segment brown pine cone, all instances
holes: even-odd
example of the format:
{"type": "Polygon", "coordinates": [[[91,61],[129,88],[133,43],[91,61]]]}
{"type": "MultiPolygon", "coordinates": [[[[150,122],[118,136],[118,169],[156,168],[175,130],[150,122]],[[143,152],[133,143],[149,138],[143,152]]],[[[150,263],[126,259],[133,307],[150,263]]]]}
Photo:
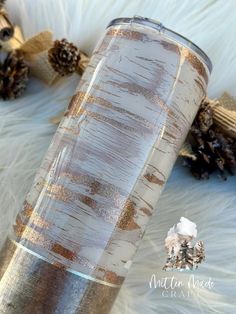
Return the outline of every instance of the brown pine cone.
{"type": "Polygon", "coordinates": [[[213,122],[213,111],[209,104],[208,100],[204,100],[193,124],[190,131],[191,145],[191,149],[192,153],[188,156],[185,151],[185,160],[190,167],[191,173],[198,179],[208,179],[210,174],[217,170],[219,173],[221,178],[225,180],[227,179],[226,170],[231,176],[236,165],[236,158],[235,149],[236,141],[230,138],[221,131],[213,122]],[[194,158],[190,158],[190,156],[194,155],[194,158]]]}
{"type": "Polygon", "coordinates": [[[204,133],[208,131],[209,129],[213,124],[213,110],[211,106],[209,106],[207,99],[204,99],[201,104],[200,110],[199,110],[197,118],[195,121],[195,124],[197,124],[200,130],[200,131],[204,133]]]}
{"type": "Polygon", "coordinates": [[[29,72],[29,68],[22,56],[19,52],[10,52],[7,56],[3,63],[0,61],[0,94],[1,98],[5,100],[14,99],[20,96],[26,88],[28,80],[29,72]]]}
{"type": "Polygon", "coordinates": [[[0,8],[1,10],[4,5],[6,0],[0,0],[0,8]]]}
{"type": "Polygon", "coordinates": [[[8,17],[4,11],[2,10],[1,12],[1,6],[0,9],[0,42],[4,42],[9,40],[13,37],[14,33],[14,27],[8,18],[8,17]]]}
{"type": "Polygon", "coordinates": [[[69,43],[66,39],[62,39],[61,41],[57,40],[54,42],[54,46],[49,50],[48,54],[48,58],[50,63],[53,68],[58,74],[62,76],[69,75],[75,72],[76,69],[80,58],[78,49],[73,43],[69,43]]]}

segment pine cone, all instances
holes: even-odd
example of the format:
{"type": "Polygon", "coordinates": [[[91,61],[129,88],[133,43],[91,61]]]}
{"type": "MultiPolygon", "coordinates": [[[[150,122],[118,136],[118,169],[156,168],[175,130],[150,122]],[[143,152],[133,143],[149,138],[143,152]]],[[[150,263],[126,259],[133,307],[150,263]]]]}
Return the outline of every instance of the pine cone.
{"type": "Polygon", "coordinates": [[[77,66],[80,58],[79,55],[79,51],[77,47],[71,43],[70,43],[65,39],[60,40],[62,41],[57,40],[54,42],[54,46],[49,50],[48,55],[49,61],[54,70],[62,76],[69,75],[75,72],[77,66]]]}
{"type": "Polygon", "coordinates": [[[196,126],[197,124],[201,132],[206,133],[213,124],[213,111],[207,100],[206,99],[202,101],[200,109],[198,113],[198,116],[195,122],[196,126]]]}
{"type": "Polygon", "coordinates": [[[1,7],[0,10],[0,41],[3,42],[10,40],[13,37],[14,33],[14,28],[7,16],[5,12],[1,11],[1,7]]]}
{"type": "Polygon", "coordinates": [[[195,159],[191,159],[186,155],[185,159],[188,165],[190,166],[192,174],[198,179],[208,179],[210,174],[215,171],[218,170],[222,179],[226,180],[227,178],[225,171],[226,169],[229,174],[233,175],[233,169],[236,165],[236,156],[234,150],[235,144],[235,140],[231,139],[221,132],[221,130],[214,125],[213,120],[213,112],[208,100],[204,100],[201,105],[200,109],[196,118],[191,128],[190,132],[191,140],[192,138],[191,148],[196,158],[195,159]]]}
{"type": "Polygon", "coordinates": [[[5,5],[5,1],[7,0],[0,0],[0,9],[3,9],[1,8],[5,5]]]}
{"type": "Polygon", "coordinates": [[[20,53],[16,52],[10,52],[3,63],[0,62],[0,95],[4,100],[13,99],[18,97],[22,94],[25,89],[27,85],[29,72],[29,68],[25,61],[20,53]]]}

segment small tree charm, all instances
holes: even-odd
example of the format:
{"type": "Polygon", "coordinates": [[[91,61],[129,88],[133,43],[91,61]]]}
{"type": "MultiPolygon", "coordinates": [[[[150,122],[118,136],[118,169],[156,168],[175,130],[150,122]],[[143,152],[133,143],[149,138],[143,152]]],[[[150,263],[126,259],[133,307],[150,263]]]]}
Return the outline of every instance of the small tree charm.
{"type": "Polygon", "coordinates": [[[180,222],[172,227],[168,232],[167,236],[165,240],[165,246],[167,253],[167,259],[163,270],[171,270],[175,269],[180,270],[190,270],[197,269],[199,264],[205,259],[204,246],[203,241],[198,241],[193,247],[192,241],[197,235],[196,224],[189,220],[181,216],[180,222]]]}

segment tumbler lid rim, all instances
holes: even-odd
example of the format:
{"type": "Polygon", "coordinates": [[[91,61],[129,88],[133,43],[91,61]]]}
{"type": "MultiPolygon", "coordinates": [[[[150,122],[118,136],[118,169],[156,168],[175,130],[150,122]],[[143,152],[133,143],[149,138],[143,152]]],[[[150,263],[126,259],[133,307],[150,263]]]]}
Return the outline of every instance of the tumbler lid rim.
{"type": "Polygon", "coordinates": [[[212,63],[210,59],[204,51],[190,40],[182,35],[163,26],[163,24],[156,20],[144,17],[139,16],[135,16],[131,18],[129,17],[122,17],[114,19],[108,24],[107,28],[111,26],[124,24],[128,24],[135,23],[144,25],[153,28],[174,39],[176,39],[182,44],[192,50],[200,56],[203,60],[208,68],[210,73],[211,73],[212,69],[212,63]]]}

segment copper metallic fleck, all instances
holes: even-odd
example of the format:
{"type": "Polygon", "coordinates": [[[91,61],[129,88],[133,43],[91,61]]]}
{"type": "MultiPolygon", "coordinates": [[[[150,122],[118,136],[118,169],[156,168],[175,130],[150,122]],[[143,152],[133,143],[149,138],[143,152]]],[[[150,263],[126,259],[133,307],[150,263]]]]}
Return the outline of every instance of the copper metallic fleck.
{"type": "Polygon", "coordinates": [[[161,185],[161,186],[165,184],[165,181],[162,180],[158,178],[153,174],[149,174],[149,173],[144,176],[149,182],[156,184],[161,185]]]}
{"type": "Polygon", "coordinates": [[[120,218],[117,223],[117,227],[120,229],[125,230],[131,230],[140,229],[140,227],[134,220],[134,218],[136,214],[135,206],[136,206],[134,202],[130,200],[127,200],[126,204],[125,204],[120,218]]]}
{"type": "Polygon", "coordinates": [[[77,253],[70,250],[62,246],[61,244],[57,243],[53,243],[51,249],[51,251],[59,255],[60,255],[65,258],[72,261],[76,259],[77,253]]]}
{"type": "Polygon", "coordinates": [[[112,36],[121,37],[125,38],[129,40],[133,40],[142,41],[147,38],[145,34],[141,33],[142,32],[128,30],[114,29],[109,29],[106,34],[108,36],[112,36]]]}

